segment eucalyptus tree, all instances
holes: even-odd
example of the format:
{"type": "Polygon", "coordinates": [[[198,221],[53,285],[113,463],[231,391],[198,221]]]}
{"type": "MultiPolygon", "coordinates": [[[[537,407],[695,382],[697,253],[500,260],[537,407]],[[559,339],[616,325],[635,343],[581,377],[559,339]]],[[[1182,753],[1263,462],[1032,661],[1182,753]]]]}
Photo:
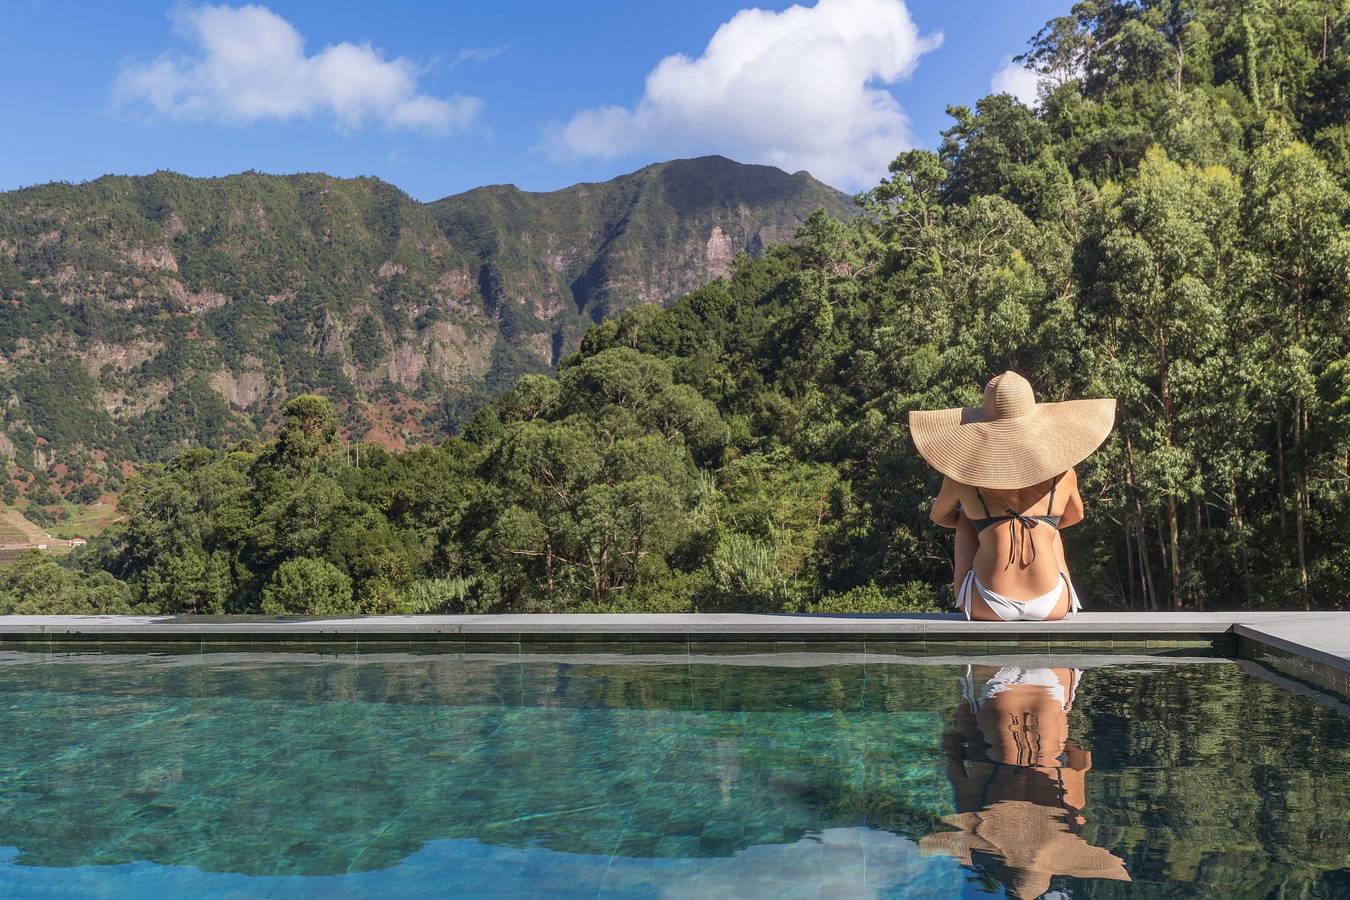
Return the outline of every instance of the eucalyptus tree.
{"type": "Polygon", "coordinates": [[[1252,289],[1274,344],[1269,395],[1273,408],[1280,518],[1292,502],[1299,580],[1306,598],[1309,587],[1307,522],[1310,510],[1310,480],[1324,484],[1347,477],[1341,460],[1320,458],[1307,440],[1318,414],[1317,379],[1330,363],[1346,355],[1350,333],[1345,317],[1350,308],[1350,235],[1346,222],[1350,199],[1311,148],[1293,139],[1286,124],[1271,119],[1254,154],[1244,218],[1256,265],[1252,289]],[[1291,481],[1292,497],[1287,497],[1286,478],[1291,481]]]}
{"type": "Polygon", "coordinates": [[[1239,179],[1223,167],[1200,168],[1171,161],[1159,147],[1147,153],[1136,178],[1122,187],[1105,189],[1094,236],[1091,267],[1085,274],[1089,304],[1106,347],[1099,357],[1103,381],[1113,387],[1119,400],[1127,480],[1140,495],[1144,508],[1161,501],[1165,517],[1163,533],[1172,608],[1181,608],[1183,600],[1179,505],[1203,491],[1203,461],[1195,454],[1199,412],[1215,400],[1206,393],[1223,358],[1220,353],[1234,298],[1228,284],[1236,252],[1241,190],[1239,179]]]}

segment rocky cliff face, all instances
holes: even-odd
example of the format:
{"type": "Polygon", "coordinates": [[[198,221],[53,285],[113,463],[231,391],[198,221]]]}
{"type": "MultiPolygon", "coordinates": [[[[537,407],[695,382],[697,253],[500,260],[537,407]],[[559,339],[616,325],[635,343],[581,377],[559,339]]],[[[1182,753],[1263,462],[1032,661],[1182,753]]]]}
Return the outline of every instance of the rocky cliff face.
{"type": "Polygon", "coordinates": [[[285,397],[308,389],[327,393],[343,404],[350,433],[397,445],[441,432],[491,393],[530,371],[545,371],[576,345],[592,321],[636,304],[666,302],[725,273],[736,255],[790,239],[801,221],[817,208],[849,216],[851,200],[807,176],[713,157],[654,165],[608,182],[540,194],[494,185],[423,205],[378,179],[337,179],[319,174],[194,179],[172,173],[99,179],[83,185],[54,184],[0,194],[0,448],[34,478],[23,489],[44,489],[55,465],[71,476],[53,489],[84,483],[88,470],[115,474],[123,461],[162,458],[191,443],[213,445],[266,431],[285,397]]]}
{"type": "Polygon", "coordinates": [[[511,305],[519,311],[515,331],[539,336],[525,343],[540,362],[556,363],[557,352],[572,349],[590,323],[634,305],[667,301],[725,274],[738,252],[759,253],[768,245],[790,241],[807,214],[821,208],[841,217],[853,214],[852,200],[803,173],[791,175],[771,167],[742,165],[719,156],[657,164],[602,184],[582,184],[551,193],[531,194],[506,185],[485,187],[432,203],[430,208],[451,244],[471,251],[481,262],[479,291],[489,306],[511,305]]]}

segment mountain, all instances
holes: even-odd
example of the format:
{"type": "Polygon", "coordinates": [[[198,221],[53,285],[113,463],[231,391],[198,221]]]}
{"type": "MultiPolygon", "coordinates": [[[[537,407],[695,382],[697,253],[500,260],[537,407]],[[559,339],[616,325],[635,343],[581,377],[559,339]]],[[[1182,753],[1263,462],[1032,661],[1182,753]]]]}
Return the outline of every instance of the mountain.
{"type": "Polygon", "coordinates": [[[129,461],[163,459],[189,444],[215,445],[268,432],[286,396],[319,391],[339,401],[348,434],[395,446],[443,432],[524,373],[546,371],[575,347],[591,322],[640,303],[664,303],[725,273],[735,255],[791,239],[798,225],[817,208],[845,218],[853,213],[852,199],[806,175],[710,157],[657,164],[613,180],[539,194],[493,185],[423,205],[380,179],[250,173],[202,180],[164,171],[143,177],[108,176],[80,185],[50,184],[0,194],[0,426],[0,449],[44,491],[51,475],[58,491],[94,494],[129,461]]]}
{"type": "Polygon", "coordinates": [[[447,239],[455,246],[469,249],[483,264],[479,280],[481,296],[492,305],[507,303],[523,308],[555,338],[560,330],[569,348],[590,323],[639,303],[665,302],[726,273],[737,252],[760,253],[766,245],[790,241],[806,214],[822,208],[840,217],[852,214],[852,200],[801,171],[791,176],[774,167],[744,165],[719,156],[657,164],[601,184],[582,184],[551,193],[526,193],[512,186],[484,187],[431,203],[431,210],[447,239]]]}

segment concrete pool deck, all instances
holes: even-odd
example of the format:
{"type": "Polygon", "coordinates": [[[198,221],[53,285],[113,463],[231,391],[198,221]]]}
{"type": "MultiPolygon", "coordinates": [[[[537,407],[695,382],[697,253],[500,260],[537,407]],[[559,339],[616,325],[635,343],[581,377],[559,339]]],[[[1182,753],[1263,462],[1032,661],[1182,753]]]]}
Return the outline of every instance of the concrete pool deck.
{"type": "Polygon", "coordinates": [[[1116,652],[1187,653],[1206,647],[1263,663],[1284,674],[1350,699],[1350,612],[1200,612],[1154,613],[1088,612],[1057,622],[973,622],[954,614],[783,615],[737,614],[624,614],[313,617],[230,616],[0,616],[0,645],[45,643],[53,646],[92,643],[132,648],[152,644],[198,645],[203,649],[277,648],[281,645],[354,644],[378,651],[442,642],[480,651],[511,643],[532,649],[636,652],[657,642],[694,652],[744,652],[752,649],[835,650],[848,646],[875,652],[939,655],[953,652],[1008,655],[1116,652]]]}

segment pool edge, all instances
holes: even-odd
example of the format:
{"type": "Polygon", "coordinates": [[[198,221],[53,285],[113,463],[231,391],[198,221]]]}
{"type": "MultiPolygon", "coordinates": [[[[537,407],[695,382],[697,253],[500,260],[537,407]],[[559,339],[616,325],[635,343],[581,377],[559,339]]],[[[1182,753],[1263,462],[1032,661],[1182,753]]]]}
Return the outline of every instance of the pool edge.
{"type": "Polygon", "coordinates": [[[321,617],[225,616],[0,616],[0,647],[45,645],[50,649],[77,649],[81,646],[126,649],[170,644],[201,652],[354,646],[359,652],[414,650],[474,651],[508,647],[519,653],[611,651],[634,653],[660,644],[688,654],[774,650],[792,652],[863,648],[928,656],[955,652],[985,655],[1054,655],[1067,653],[1118,652],[1189,656],[1200,650],[1253,661],[1343,698],[1350,699],[1350,612],[1225,612],[1221,613],[1084,613],[1060,622],[975,623],[949,614],[902,615],[616,614],[321,617]]]}

